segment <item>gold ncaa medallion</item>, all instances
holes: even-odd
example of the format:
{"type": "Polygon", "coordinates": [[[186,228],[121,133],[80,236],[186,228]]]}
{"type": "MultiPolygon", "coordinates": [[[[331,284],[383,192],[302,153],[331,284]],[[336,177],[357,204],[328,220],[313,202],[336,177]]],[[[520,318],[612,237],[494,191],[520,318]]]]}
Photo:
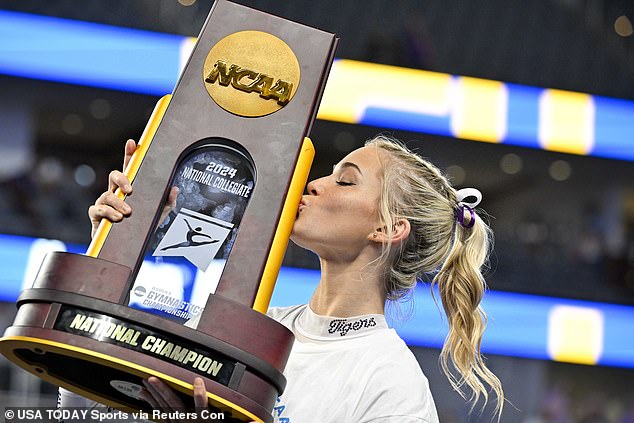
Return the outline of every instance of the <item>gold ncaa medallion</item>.
{"type": "Polygon", "coordinates": [[[292,98],[299,85],[300,77],[300,68],[298,60],[289,46],[282,40],[268,33],[259,31],[241,31],[226,36],[211,48],[204,63],[203,78],[205,87],[212,99],[222,108],[236,115],[251,117],[265,116],[283,108],[292,98]]]}

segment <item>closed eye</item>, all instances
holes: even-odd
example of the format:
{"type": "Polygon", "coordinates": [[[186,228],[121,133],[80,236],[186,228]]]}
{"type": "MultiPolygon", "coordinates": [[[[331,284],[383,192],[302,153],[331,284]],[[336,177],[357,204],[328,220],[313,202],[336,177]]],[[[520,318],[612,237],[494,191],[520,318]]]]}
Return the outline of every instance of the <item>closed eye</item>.
{"type": "Polygon", "coordinates": [[[341,186],[350,186],[355,185],[354,183],[342,181],[336,181],[337,184],[341,186]]]}

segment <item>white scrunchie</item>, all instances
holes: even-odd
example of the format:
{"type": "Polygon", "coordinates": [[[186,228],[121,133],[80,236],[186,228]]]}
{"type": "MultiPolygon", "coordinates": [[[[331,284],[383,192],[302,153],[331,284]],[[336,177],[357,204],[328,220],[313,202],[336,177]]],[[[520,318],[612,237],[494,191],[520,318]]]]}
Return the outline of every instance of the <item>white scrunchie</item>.
{"type": "Polygon", "coordinates": [[[464,205],[469,207],[472,209],[478,206],[482,199],[482,193],[478,190],[474,188],[464,188],[457,191],[456,194],[458,205],[464,205]],[[475,201],[468,202],[463,200],[469,197],[475,197],[475,201]]]}

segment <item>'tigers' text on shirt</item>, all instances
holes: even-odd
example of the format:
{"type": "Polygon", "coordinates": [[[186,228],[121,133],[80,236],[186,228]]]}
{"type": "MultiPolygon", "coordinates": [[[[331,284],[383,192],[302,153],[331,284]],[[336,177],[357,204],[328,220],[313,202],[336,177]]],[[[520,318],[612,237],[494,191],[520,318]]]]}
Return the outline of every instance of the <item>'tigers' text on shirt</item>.
{"type": "Polygon", "coordinates": [[[377,324],[373,316],[369,318],[364,318],[353,321],[349,321],[346,319],[336,319],[331,321],[329,325],[328,333],[333,334],[338,333],[342,336],[346,336],[350,331],[358,331],[365,328],[370,328],[376,326],[377,324]]]}

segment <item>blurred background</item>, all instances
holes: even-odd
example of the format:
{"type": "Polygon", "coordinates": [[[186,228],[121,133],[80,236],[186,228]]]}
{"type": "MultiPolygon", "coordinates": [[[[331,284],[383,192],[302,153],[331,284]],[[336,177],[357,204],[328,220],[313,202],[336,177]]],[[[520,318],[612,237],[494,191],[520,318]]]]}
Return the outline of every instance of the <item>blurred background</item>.
{"type": "MultiPolygon", "coordinates": [[[[487,280],[492,291],[519,294],[518,300],[544,298],[551,304],[572,304],[585,321],[583,311],[599,312],[599,353],[591,362],[553,352],[552,340],[540,339],[543,354],[526,352],[521,346],[527,335],[521,307],[509,315],[506,347],[483,346],[490,367],[501,377],[509,400],[501,422],[536,423],[541,422],[634,423],[634,347],[634,270],[634,2],[630,0],[489,0],[481,3],[468,0],[334,1],[238,0],[242,4],[335,33],[341,38],[336,56],[361,78],[366,70],[398,73],[397,67],[423,71],[420,78],[442,75],[452,89],[435,106],[429,102],[415,114],[405,106],[368,107],[362,117],[353,121],[322,111],[310,134],[317,151],[310,178],[326,175],[338,160],[379,132],[402,140],[443,169],[456,187],[475,186],[485,194],[481,207],[487,211],[497,240],[487,280]],[[471,117],[480,107],[489,124],[471,117]],[[607,360],[612,353],[620,359],[607,360]]],[[[22,285],[25,269],[15,267],[16,251],[40,238],[81,246],[89,243],[90,227],[86,210],[106,187],[108,170],[121,167],[123,144],[128,137],[138,139],[161,91],[56,76],[44,69],[37,72],[13,70],[10,59],[23,53],[8,35],[10,22],[19,22],[19,30],[37,35],[41,21],[23,21],[24,13],[190,37],[198,35],[213,2],[209,0],[47,0],[0,1],[0,235],[0,265],[5,274],[0,280],[7,286],[22,285]]],[[[414,341],[411,346],[430,380],[442,423],[486,421],[488,413],[469,415],[463,400],[453,392],[439,370],[437,347],[414,341]]],[[[49,405],[55,403],[55,389],[0,357],[0,404],[49,405]]],[[[316,257],[290,243],[284,262],[288,268],[318,269],[316,257]]],[[[28,39],[41,60],[72,61],[62,50],[51,51],[48,39],[28,39]]],[[[0,328],[10,325],[15,313],[15,292],[0,302],[0,328]]],[[[553,315],[545,314],[544,333],[553,334],[553,315]]],[[[69,50],[91,49],[79,40],[69,39],[69,50]]],[[[389,94],[392,87],[375,84],[376,92],[389,94]]],[[[112,67],[127,69],[124,59],[112,67]]],[[[343,75],[336,62],[332,74],[343,75]]]]}

